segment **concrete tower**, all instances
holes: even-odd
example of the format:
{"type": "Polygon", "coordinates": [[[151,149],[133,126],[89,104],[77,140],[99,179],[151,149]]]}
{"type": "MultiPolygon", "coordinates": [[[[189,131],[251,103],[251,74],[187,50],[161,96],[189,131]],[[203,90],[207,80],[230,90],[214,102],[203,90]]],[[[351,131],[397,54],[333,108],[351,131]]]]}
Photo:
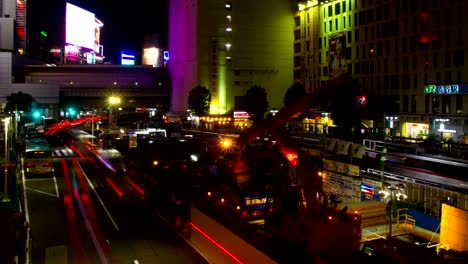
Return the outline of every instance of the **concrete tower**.
{"type": "Polygon", "coordinates": [[[250,87],[257,85],[265,88],[271,108],[281,108],[283,104],[283,98],[286,91],[293,83],[293,75],[294,39],[293,35],[295,6],[294,1],[280,0],[268,2],[243,0],[231,1],[207,0],[172,0],[169,4],[169,51],[170,55],[169,68],[173,78],[171,108],[172,112],[184,112],[188,109],[187,102],[188,95],[191,89],[198,85],[204,86],[210,90],[212,96],[211,113],[222,114],[236,109],[235,97],[243,96],[250,87]]]}

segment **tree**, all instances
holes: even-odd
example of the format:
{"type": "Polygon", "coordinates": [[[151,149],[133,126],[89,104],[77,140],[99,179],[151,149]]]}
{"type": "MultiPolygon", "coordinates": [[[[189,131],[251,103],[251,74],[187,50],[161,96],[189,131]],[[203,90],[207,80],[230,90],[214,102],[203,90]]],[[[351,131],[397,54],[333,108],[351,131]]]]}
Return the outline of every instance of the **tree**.
{"type": "Polygon", "coordinates": [[[188,106],[190,110],[198,116],[201,116],[209,113],[210,107],[211,98],[211,94],[207,88],[199,85],[195,87],[189,92],[188,102],[188,106]]]}
{"type": "Polygon", "coordinates": [[[30,94],[24,93],[20,91],[21,92],[13,93],[7,96],[7,100],[6,105],[4,109],[5,112],[19,110],[17,111],[29,112],[31,111],[32,105],[36,100],[30,94]]]}
{"type": "Polygon", "coordinates": [[[306,94],[305,88],[301,83],[295,82],[287,91],[284,97],[284,99],[283,101],[285,106],[288,106],[293,104],[297,102],[297,100],[305,96],[306,94]]]}
{"type": "Polygon", "coordinates": [[[264,117],[265,113],[269,106],[269,102],[268,101],[266,92],[264,88],[257,85],[253,85],[246,93],[245,98],[245,103],[246,111],[250,114],[252,119],[254,123],[261,121],[264,117]]]}

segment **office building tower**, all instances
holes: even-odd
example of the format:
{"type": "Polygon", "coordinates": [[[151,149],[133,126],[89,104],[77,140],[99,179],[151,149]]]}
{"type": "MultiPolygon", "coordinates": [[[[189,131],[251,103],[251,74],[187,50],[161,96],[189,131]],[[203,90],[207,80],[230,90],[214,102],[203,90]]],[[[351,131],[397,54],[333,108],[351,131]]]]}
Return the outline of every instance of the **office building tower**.
{"type": "Polygon", "coordinates": [[[270,2],[241,0],[235,1],[198,0],[175,0],[169,2],[169,68],[173,78],[172,111],[182,113],[187,111],[187,100],[190,90],[199,85],[208,88],[212,95],[211,108],[211,114],[223,114],[235,110],[242,110],[242,97],[251,86],[258,85],[266,89],[268,100],[271,108],[282,108],[284,95],[293,82],[293,34],[295,5],[294,1],[280,0],[270,2]]]}

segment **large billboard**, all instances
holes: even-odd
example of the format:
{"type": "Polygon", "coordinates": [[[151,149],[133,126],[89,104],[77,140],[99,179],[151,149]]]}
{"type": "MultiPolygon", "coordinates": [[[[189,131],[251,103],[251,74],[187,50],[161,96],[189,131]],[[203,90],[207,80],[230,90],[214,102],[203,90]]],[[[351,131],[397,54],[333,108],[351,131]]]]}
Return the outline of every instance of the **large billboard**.
{"type": "Polygon", "coordinates": [[[329,35],[329,58],[328,62],[329,66],[329,77],[332,79],[337,77],[347,72],[347,66],[346,62],[347,58],[346,37],[345,31],[340,33],[337,33],[329,35]]]}
{"type": "Polygon", "coordinates": [[[98,45],[97,31],[99,30],[99,26],[96,21],[95,14],[88,11],[72,4],[68,3],[66,5],[66,31],[65,33],[66,37],[65,42],[68,44],[73,45],[92,50],[97,52],[99,50],[98,45]]]}

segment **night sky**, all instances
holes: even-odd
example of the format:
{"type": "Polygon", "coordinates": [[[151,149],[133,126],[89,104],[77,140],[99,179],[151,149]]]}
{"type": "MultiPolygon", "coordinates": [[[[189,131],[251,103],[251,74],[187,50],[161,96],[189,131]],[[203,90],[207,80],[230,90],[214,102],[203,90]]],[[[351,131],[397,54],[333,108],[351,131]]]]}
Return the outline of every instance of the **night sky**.
{"type": "Polygon", "coordinates": [[[101,30],[101,43],[104,47],[105,61],[114,61],[114,63],[120,63],[120,50],[126,50],[135,52],[138,59],[141,58],[141,53],[144,35],[155,33],[159,35],[159,47],[167,47],[168,15],[168,0],[140,0],[136,1],[112,0],[28,0],[28,24],[29,26],[28,37],[35,37],[40,35],[40,31],[46,31],[50,42],[59,44],[64,42],[65,14],[65,6],[67,2],[87,10],[95,14],[97,18],[103,22],[104,26],[101,30]]]}

